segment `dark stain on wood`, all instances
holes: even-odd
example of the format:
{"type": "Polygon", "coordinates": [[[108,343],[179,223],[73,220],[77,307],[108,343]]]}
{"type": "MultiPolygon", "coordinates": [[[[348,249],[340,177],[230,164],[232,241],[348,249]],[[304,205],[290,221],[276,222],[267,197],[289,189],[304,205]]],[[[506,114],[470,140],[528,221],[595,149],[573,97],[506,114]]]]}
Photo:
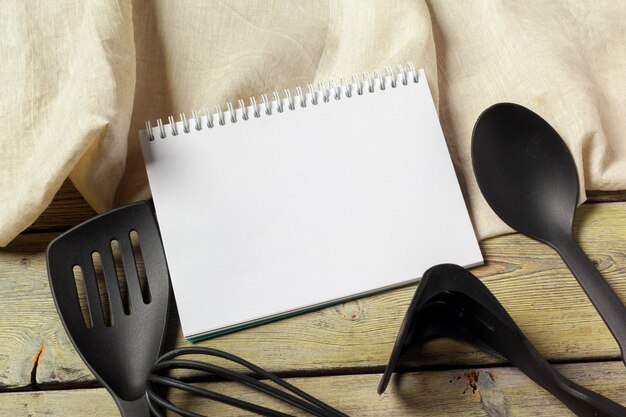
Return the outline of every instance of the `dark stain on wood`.
{"type": "Polygon", "coordinates": [[[31,372],[30,378],[31,388],[33,390],[38,390],[39,388],[37,382],[37,370],[39,363],[40,360],[44,350],[44,344],[43,341],[38,351],[33,359],[33,366],[31,372]]]}
{"type": "Polygon", "coordinates": [[[479,404],[483,412],[490,417],[505,417],[510,415],[508,405],[504,394],[496,382],[495,372],[483,370],[468,369],[463,371],[457,375],[456,380],[450,379],[449,382],[457,384],[462,390],[462,395],[469,395],[473,401],[479,404]]]}
{"type": "Polygon", "coordinates": [[[471,387],[472,393],[472,394],[476,394],[478,390],[479,390],[477,385],[479,377],[479,372],[475,370],[471,370],[464,372],[464,377],[466,378],[467,382],[467,386],[463,392],[463,394],[467,393],[467,392],[471,387]]]}

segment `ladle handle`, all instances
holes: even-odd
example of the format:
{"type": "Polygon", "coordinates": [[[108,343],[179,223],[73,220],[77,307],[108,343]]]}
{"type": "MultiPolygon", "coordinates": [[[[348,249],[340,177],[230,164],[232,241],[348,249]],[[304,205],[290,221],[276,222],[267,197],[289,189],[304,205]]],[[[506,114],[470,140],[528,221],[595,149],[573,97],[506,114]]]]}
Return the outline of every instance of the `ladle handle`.
{"type": "Polygon", "coordinates": [[[626,349],[626,308],[615,293],[583,251],[573,237],[569,236],[554,246],[585,292],[617,341],[621,351],[622,360],[624,360],[626,349]]]}
{"type": "Polygon", "coordinates": [[[579,417],[620,417],[625,415],[626,408],[619,404],[603,396],[577,384],[567,378],[548,363],[518,328],[516,334],[501,333],[511,341],[519,339],[516,347],[507,352],[506,358],[534,381],[555,396],[579,417]]]}

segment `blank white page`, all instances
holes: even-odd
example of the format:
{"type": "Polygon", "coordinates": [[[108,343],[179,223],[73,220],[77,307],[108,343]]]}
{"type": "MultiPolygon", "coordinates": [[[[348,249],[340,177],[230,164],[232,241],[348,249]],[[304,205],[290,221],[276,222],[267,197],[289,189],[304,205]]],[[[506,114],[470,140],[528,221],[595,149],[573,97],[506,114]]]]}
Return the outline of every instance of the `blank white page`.
{"type": "Polygon", "coordinates": [[[171,126],[164,126],[167,138],[159,138],[159,128],[152,129],[156,139],[148,142],[145,130],[139,134],[184,336],[190,338],[212,335],[416,280],[430,267],[440,263],[454,263],[470,267],[483,261],[466,209],[423,71],[419,71],[419,82],[413,82],[410,71],[408,84],[388,85],[381,91],[376,80],[376,91],[345,97],[345,87],[338,101],[331,92],[328,102],[322,101],[301,107],[299,97],[295,98],[295,109],[290,110],[284,100],[284,111],[266,115],[262,105],[257,119],[250,108],[247,121],[237,109],[238,122],[232,124],[229,113],[225,113],[225,124],[208,128],[204,116],[200,132],[191,119],[189,133],[183,133],[183,123],[177,122],[178,136],[171,135],[171,126]]]}

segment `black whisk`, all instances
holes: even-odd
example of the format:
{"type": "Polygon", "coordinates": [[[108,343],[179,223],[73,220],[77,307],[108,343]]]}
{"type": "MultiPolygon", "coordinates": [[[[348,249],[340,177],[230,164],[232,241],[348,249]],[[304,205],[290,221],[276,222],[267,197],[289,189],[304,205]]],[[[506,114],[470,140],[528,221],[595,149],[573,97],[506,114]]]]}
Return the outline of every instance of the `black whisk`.
{"type": "Polygon", "coordinates": [[[185,369],[199,371],[207,375],[214,375],[224,379],[240,383],[317,417],[349,417],[343,413],[306,393],[275,375],[239,357],[219,350],[202,347],[186,347],[173,350],[161,356],[152,368],[148,378],[146,391],[151,412],[158,417],[165,417],[165,409],[184,417],[204,417],[203,415],[181,408],[165,398],[160,393],[163,387],[178,389],[208,399],[224,403],[259,415],[271,417],[293,417],[292,415],[201,388],[193,383],[184,381],[180,378],[170,375],[170,371],[177,369],[185,369]],[[197,354],[225,359],[245,367],[258,377],[266,379],[278,385],[281,389],[261,381],[249,375],[206,362],[183,359],[178,359],[179,356],[197,354]]]}

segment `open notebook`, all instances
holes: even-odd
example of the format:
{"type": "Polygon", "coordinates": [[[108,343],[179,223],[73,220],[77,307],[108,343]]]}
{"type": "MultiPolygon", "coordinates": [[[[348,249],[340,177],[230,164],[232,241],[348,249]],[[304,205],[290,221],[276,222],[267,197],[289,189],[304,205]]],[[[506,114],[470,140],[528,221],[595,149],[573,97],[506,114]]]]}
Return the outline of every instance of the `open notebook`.
{"type": "Polygon", "coordinates": [[[321,84],[260,98],[198,114],[152,127],[150,122],[140,138],[184,336],[193,340],[239,329],[414,281],[430,266],[446,262],[469,266],[483,263],[423,71],[415,71],[411,64],[383,74],[379,71],[336,83],[321,84]]]}

